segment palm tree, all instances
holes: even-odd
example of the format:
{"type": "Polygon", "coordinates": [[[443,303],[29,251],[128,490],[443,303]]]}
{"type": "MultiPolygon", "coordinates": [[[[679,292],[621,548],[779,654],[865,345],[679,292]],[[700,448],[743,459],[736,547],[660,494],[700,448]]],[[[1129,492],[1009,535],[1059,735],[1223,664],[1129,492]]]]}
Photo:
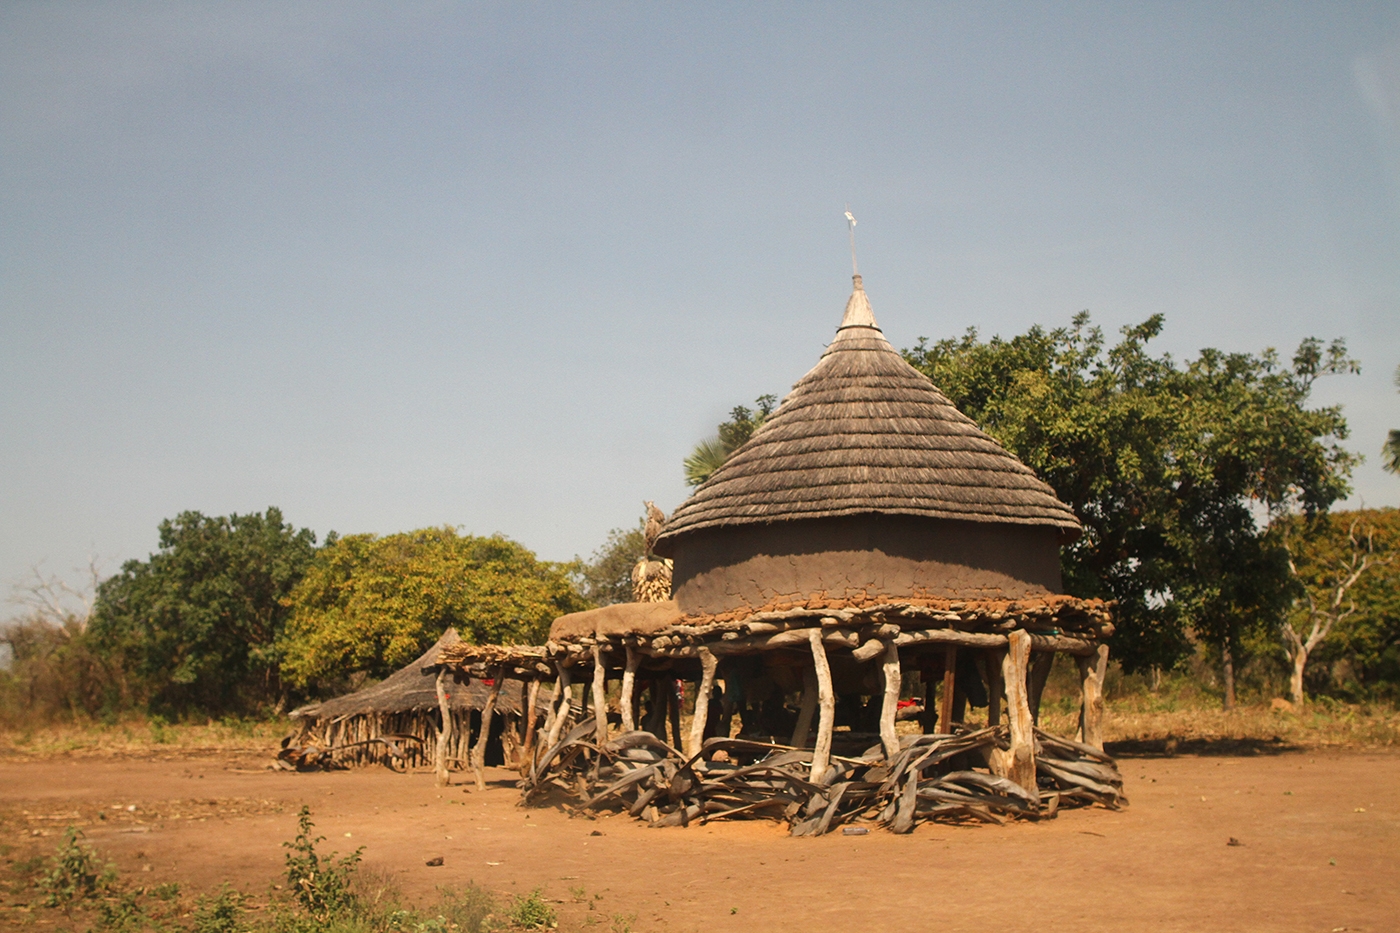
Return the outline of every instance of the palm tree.
{"type": "Polygon", "coordinates": [[[693,487],[704,483],[724,462],[732,450],[717,436],[700,442],[683,462],[686,482],[693,487]]]}
{"type": "Polygon", "coordinates": [[[686,481],[692,487],[701,485],[721,466],[730,455],[747,441],[773,411],[778,401],[774,395],[762,395],[756,401],[757,411],[752,411],[744,406],[736,406],[731,412],[731,420],[719,425],[717,435],[699,443],[683,462],[686,481]]]}

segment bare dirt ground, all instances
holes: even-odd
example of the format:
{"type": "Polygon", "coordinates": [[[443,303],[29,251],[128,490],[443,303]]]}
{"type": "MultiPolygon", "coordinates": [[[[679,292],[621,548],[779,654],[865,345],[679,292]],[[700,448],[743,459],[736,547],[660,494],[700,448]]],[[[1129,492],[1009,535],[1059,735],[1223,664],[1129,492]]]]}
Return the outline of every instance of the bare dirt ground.
{"type": "Polygon", "coordinates": [[[1248,755],[1216,755],[1120,758],[1132,804],[1125,811],[1069,810],[1053,821],[989,826],[922,825],[913,833],[792,839],[774,822],[737,822],[652,830],[623,816],[590,821],[550,809],[522,809],[509,771],[496,770],[485,793],[461,784],[437,789],[430,773],[401,775],[379,770],[300,775],[258,770],[262,762],[218,756],[0,760],[0,838],[11,859],[52,851],[65,825],[74,824],[127,876],[212,890],[225,881],[257,894],[281,877],[284,841],[293,838],[298,807],[308,803],[329,849],[365,848],[365,866],[392,875],[408,896],[430,896],[437,885],[473,882],[508,895],[538,888],[558,904],[562,929],[610,928],[612,917],[627,917],[633,930],[882,930],[1394,931],[1400,928],[1400,753],[1298,750],[1248,755]],[[442,855],[443,867],[424,865],[442,855]]]}

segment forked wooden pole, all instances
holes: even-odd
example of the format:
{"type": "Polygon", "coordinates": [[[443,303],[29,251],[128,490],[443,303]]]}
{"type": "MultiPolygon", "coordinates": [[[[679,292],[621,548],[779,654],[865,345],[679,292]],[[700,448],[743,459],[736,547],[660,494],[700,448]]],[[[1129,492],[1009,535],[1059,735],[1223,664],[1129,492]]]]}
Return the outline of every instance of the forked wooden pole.
{"type": "Polygon", "coordinates": [[[620,707],[621,721],[621,730],[625,734],[636,730],[634,699],[636,672],[638,667],[640,655],[635,648],[629,644],[626,648],[626,660],[621,685],[620,707]]]}
{"type": "Polygon", "coordinates": [[[887,640],[882,668],[884,691],[880,720],[880,733],[886,759],[892,762],[899,751],[899,741],[896,729],[896,720],[902,683],[898,648],[892,640],[887,640]]]}
{"type": "Polygon", "coordinates": [[[813,783],[821,783],[828,769],[834,728],[835,699],[830,669],[820,627],[809,628],[809,640],[818,687],[819,723],[813,755],[810,779],[813,783]]]}
{"type": "Polygon", "coordinates": [[[1001,678],[1005,686],[1009,739],[1007,758],[1006,777],[1032,793],[1038,793],[1034,749],[1034,727],[1030,712],[1027,693],[1027,670],[1030,658],[1031,636],[1023,630],[1015,630],[1008,635],[1008,650],[1001,660],[1001,678]]]}
{"type": "Polygon", "coordinates": [[[447,762],[452,729],[452,717],[446,683],[448,673],[445,668],[438,671],[435,685],[442,725],[439,731],[436,745],[435,768],[437,786],[446,786],[450,783],[447,762]]]}
{"type": "Polygon", "coordinates": [[[608,736],[607,706],[606,697],[606,669],[603,657],[602,646],[594,645],[592,651],[594,666],[592,682],[592,695],[595,719],[595,733],[599,744],[606,743],[608,736]]]}
{"type": "Polygon", "coordinates": [[[958,652],[957,645],[948,645],[944,652],[944,667],[940,705],[939,719],[937,726],[939,733],[948,734],[952,732],[952,720],[954,705],[954,697],[956,686],[956,671],[958,652]]]}
{"type": "Polygon", "coordinates": [[[1078,740],[1099,750],[1103,750],[1102,728],[1103,708],[1103,686],[1108,661],[1108,646],[1100,644],[1093,655],[1088,657],[1076,656],[1081,680],[1082,700],[1078,740]]]}
{"type": "Polygon", "coordinates": [[[1032,659],[1029,680],[1029,705],[1033,719],[1038,723],[1040,707],[1042,696],[1055,659],[1055,652],[1051,651],[1034,652],[1032,659]]]}
{"type": "Polygon", "coordinates": [[[526,707],[523,713],[525,717],[525,731],[519,765],[522,774],[526,774],[529,770],[533,769],[535,748],[537,735],[537,724],[538,718],[537,709],[540,686],[540,678],[532,677],[526,691],[526,707]]]}
{"type": "Polygon", "coordinates": [[[685,749],[687,757],[692,757],[700,752],[703,742],[707,721],[710,696],[714,685],[718,659],[708,648],[701,646],[697,649],[702,668],[702,676],[697,695],[689,739],[685,749]]]}
{"type": "Polygon", "coordinates": [[[817,678],[814,666],[806,666],[803,670],[803,687],[797,721],[790,743],[793,747],[805,748],[809,744],[812,725],[818,705],[818,689],[817,678]]]}
{"type": "Polygon", "coordinates": [[[555,709],[554,720],[549,729],[545,749],[546,753],[557,744],[570,713],[571,699],[571,679],[570,668],[561,663],[557,666],[558,676],[556,684],[555,709]]]}
{"type": "Polygon", "coordinates": [[[1001,704],[1004,678],[1002,670],[1005,653],[999,649],[989,649],[984,656],[984,663],[988,684],[988,726],[997,726],[1000,722],[1001,704]]]}
{"type": "Polygon", "coordinates": [[[503,681],[501,669],[498,665],[493,672],[493,683],[487,699],[481,712],[480,728],[476,743],[471,752],[471,761],[478,790],[484,790],[486,786],[484,775],[484,762],[487,743],[489,739],[493,716],[497,704],[503,681]]]}

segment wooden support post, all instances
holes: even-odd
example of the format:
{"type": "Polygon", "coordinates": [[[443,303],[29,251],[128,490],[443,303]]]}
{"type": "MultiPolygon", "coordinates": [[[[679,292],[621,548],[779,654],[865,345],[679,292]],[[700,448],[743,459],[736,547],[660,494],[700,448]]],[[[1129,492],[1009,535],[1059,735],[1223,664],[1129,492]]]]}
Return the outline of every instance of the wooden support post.
{"type": "Polygon", "coordinates": [[[1033,719],[1038,724],[1041,699],[1055,659],[1055,652],[1051,651],[1033,652],[1029,680],[1029,704],[1033,719]]]}
{"type": "Polygon", "coordinates": [[[619,703],[621,718],[621,730],[625,734],[636,730],[634,699],[636,671],[639,663],[639,654],[633,646],[629,645],[626,648],[626,661],[621,686],[621,694],[619,703]]]}
{"type": "Polygon", "coordinates": [[[949,645],[945,648],[944,657],[944,668],[941,694],[939,720],[937,726],[939,733],[948,734],[952,732],[952,720],[954,705],[954,697],[956,686],[956,671],[958,650],[956,645],[949,645]]]}
{"type": "Polygon", "coordinates": [[[525,709],[522,713],[525,717],[525,731],[520,759],[518,763],[520,771],[524,774],[533,769],[538,717],[537,710],[540,687],[540,681],[539,677],[532,677],[526,691],[525,709]]]}
{"type": "Polygon", "coordinates": [[[834,728],[835,700],[830,668],[822,638],[822,633],[819,627],[808,628],[809,640],[818,687],[819,720],[817,737],[815,742],[810,779],[813,783],[821,783],[828,769],[834,728]]]}
{"type": "Polygon", "coordinates": [[[1031,636],[1023,630],[1015,630],[1008,635],[1008,650],[1002,659],[1001,676],[1005,689],[1010,746],[1006,756],[1007,760],[1006,777],[1032,793],[1038,793],[1034,749],[1034,728],[1029,707],[1026,685],[1031,643],[1031,636]]]}
{"type": "Polygon", "coordinates": [[[901,688],[901,674],[898,648],[893,640],[886,640],[882,669],[884,692],[880,718],[880,735],[887,761],[892,761],[899,752],[899,741],[896,729],[896,719],[901,688]]]}
{"type": "Polygon", "coordinates": [[[595,731],[597,740],[600,745],[606,742],[608,738],[607,706],[606,697],[606,669],[601,645],[594,645],[592,651],[594,666],[592,682],[592,695],[595,719],[595,731]]]}
{"type": "Polygon", "coordinates": [[[707,647],[699,646],[698,653],[702,667],[702,677],[697,694],[690,735],[685,751],[687,757],[692,757],[699,753],[703,744],[705,727],[707,723],[709,700],[714,685],[718,659],[707,647]]]}
{"type": "Polygon", "coordinates": [[[1103,688],[1108,658],[1108,645],[1099,644],[1093,657],[1076,657],[1081,680],[1082,702],[1078,740],[1099,750],[1103,751],[1102,724],[1104,703],[1103,688]]]}
{"type": "Polygon", "coordinates": [[[565,724],[569,717],[571,702],[571,680],[570,669],[562,664],[557,665],[558,675],[555,690],[555,709],[554,720],[549,729],[545,749],[546,753],[558,743],[565,724]]]}
{"type": "Polygon", "coordinates": [[[682,746],[683,740],[681,728],[681,695],[678,691],[676,678],[671,677],[667,685],[667,715],[669,720],[672,746],[678,748],[682,746]]]}
{"type": "Polygon", "coordinates": [[[797,721],[790,744],[795,747],[804,748],[808,746],[813,719],[816,713],[818,702],[818,685],[814,666],[806,666],[803,671],[803,688],[797,721]]]}
{"type": "Polygon", "coordinates": [[[436,786],[447,786],[449,782],[447,759],[452,730],[452,717],[446,683],[448,673],[446,669],[440,669],[437,676],[435,686],[442,723],[437,739],[435,760],[436,786]]]}
{"type": "Polygon", "coordinates": [[[1001,703],[1003,688],[1002,666],[1005,653],[999,649],[988,649],[984,656],[984,666],[986,674],[988,693],[988,726],[995,726],[1000,724],[1001,703]]]}
{"type": "Polygon", "coordinates": [[[487,743],[489,739],[494,712],[503,683],[502,669],[498,666],[493,672],[493,683],[489,694],[481,713],[480,729],[475,745],[471,750],[471,762],[478,790],[484,790],[486,786],[484,775],[484,762],[487,743]]]}

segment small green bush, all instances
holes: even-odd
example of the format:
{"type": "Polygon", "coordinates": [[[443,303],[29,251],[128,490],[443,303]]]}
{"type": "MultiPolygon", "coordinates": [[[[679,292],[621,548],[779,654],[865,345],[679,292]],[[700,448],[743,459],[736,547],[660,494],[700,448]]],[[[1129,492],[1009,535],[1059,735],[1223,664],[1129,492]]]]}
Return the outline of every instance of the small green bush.
{"type": "Polygon", "coordinates": [[[357,900],[353,888],[354,875],[363,852],[363,846],[344,858],[336,859],[336,852],[324,857],[316,851],[316,844],[325,840],[324,836],[311,837],[314,824],[311,819],[309,807],[303,805],[298,816],[299,833],[293,842],[284,842],[283,846],[289,850],[286,856],[286,874],[289,886],[301,907],[315,919],[324,921],[336,915],[353,913],[357,900]]]}
{"type": "Polygon", "coordinates": [[[247,897],[226,883],[218,895],[211,897],[200,897],[194,913],[189,933],[236,933],[240,928],[240,919],[247,897]]]}
{"type": "Polygon", "coordinates": [[[66,906],[78,901],[94,898],[106,892],[115,878],[115,871],[109,863],[102,862],[92,848],[82,843],[83,833],[71,824],[65,831],[64,837],[50,863],[52,869],[39,880],[39,887],[45,894],[45,905],[52,907],[66,906]]]}
{"type": "Polygon", "coordinates": [[[541,890],[537,888],[527,895],[516,897],[508,913],[509,920],[520,926],[535,929],[552,928],[558,926],[555,912],[543,898],[541,890]]]}

